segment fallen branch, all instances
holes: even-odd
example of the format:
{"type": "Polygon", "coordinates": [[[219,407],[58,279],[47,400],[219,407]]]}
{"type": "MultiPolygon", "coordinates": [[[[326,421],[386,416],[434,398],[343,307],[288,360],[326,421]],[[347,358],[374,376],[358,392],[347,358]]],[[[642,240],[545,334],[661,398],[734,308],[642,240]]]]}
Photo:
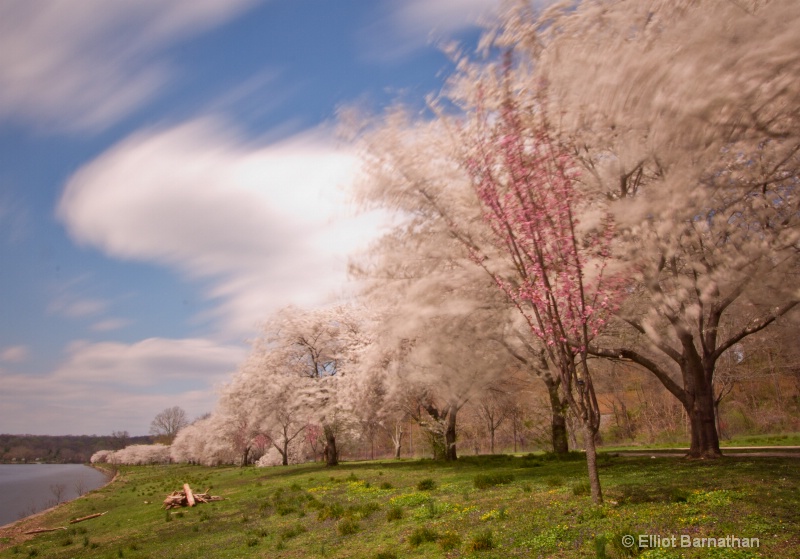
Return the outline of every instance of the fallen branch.
{"type": "Polygon", "coordinates": [[[56,527],[58,528],[42,529],[37,529],[25,532],[24,534],[28,535],[35,534],[44,533],[62,530],[67,530],[67,528],[65,527],[56,527]]]}
{"type": "Polygon", "coordinates": [[[193,508],[196,504],[194,496],[190,487],[188,483],[185,483],[183,486],[188,506],[193,508]]]}
{"type": "Polygon", "coordinates": [[[90,519],[99,517],[105,515],[109,511],[106,511],[106,512],[89,515],[84,517],[71,520],[70,519],[70,524],[73,524],[85,521],[90,519]]]}

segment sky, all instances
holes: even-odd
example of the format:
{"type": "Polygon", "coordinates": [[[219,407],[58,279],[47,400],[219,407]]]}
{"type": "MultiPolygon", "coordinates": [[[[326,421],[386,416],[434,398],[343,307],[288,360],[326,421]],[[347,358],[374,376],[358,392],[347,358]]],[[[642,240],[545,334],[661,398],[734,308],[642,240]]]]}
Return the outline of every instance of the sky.
{"type": "Polygon", "coordinates": [[[157,412],[177,404],[192,418],[213,410],[218,388],[232,377],[269,314],[289,304],[311,307],[329,304],[353,291],[346,274],[347,257],[381,233],[380,215],[358,213],[346,190],[358,174],[358,156],[337,134],[337,111],[348,106],[375,113],[397,100],[413,104],[441,88],[452,67],[440,46],[451,39],[473,47],[481,30],[475,23],[498,7],[498,0],[172,0],[0,0],[0,434],[105,435],[119,429],[142,436],[157,412]]]}

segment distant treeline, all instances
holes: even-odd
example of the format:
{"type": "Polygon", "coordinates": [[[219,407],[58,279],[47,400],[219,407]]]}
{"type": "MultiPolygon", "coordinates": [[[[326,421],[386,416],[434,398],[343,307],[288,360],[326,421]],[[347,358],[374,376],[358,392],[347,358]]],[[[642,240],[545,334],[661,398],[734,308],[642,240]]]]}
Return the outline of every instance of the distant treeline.
{"type": "Polygon", "coordinates": [[[114,449],[120,449],[130,444],[153,444],[153,438],[149,436],[129,436],[124,432],[103,436],[72,436],[12,435],[4,434],[0,435],[0,463],[26,463],[35,462],[58,463],[88,463],[92,455],[99,450],[114,449]]]}

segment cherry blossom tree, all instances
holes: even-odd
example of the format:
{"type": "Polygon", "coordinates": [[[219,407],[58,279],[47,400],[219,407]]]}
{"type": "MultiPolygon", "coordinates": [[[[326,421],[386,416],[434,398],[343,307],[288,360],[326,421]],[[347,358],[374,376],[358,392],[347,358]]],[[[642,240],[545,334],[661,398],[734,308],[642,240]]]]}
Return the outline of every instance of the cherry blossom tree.
{"type": "Polygon", "coordinates": [[[370,445],[371,458],[374,458],[374,440],[378,433],[384,433],[391,440],[394,450],[393,454],[396,459],[400,459],[406,432],[406,424],[409,418],[408,412],[404,405],[404,395],[396,387],[393,381],[389,376],[390,359],[385,359],[377,366],[364,370],[358,370],[354,380],[351,400],[349,405],[362,427],[362,432],[366,434],[370,445]]]}
{"type": "Polygon", "coordinates": [[[299,427],[291,427],[289,423],[285,423],[284,437],[295,438],[307,423],[317,423],[322,426],[325,442],[323,453],[327,465],[334,466],[339,462],[339,451],[336,438],[348,428],[349,416],[340,393],[347,388],[344,378],[350,370],[354,368],[367,341],[356,308],[341,305],[335,307],[310,310],[288,307],[280,311],[266,324],[264,337],[258,350],[267,359],[266,364],[279,362],[292,388],[292,401],[281,405],[286,412],[284,419],[299,427]],[[294,410],[302,410],[304,417],[302,421],[295,421],[294,410]]]}
{"type": "Polygon", "coordinates": [[[197,420],[180,431],[170,447],[171,458],[174,462],[198,464],[209,466],[215,466],[225,464],[235,464],[242,454],[233,445],[229,437],[230,426],[226,424],[225,419],[222,415],[213,414],[208,417],[197,420]]]}
{"type": "Polygon", "coordinates": [[[413,208],[412,227],[421,221],[442,231],[488,274],[525,319],[529,334],[539,341],[538,348],[547,367],[560,382],[561,391],[574,415],[582,422],[593,500],[603,501],[596,464],[595,438],[599,428],[599,411],[587,362],[589,345],[606,324],[614,293],[620,288],[606,270],[614,224],[603,200],[578,191],[578,169],[569,151],[550,132],[543,105],[523,105],[517,98],[528,100],[508,78],[513,69],[509,60],[493,83],[462,79],[454,97],[462,111],[457,118],[451,118],[441,109],[436,122],[406,127],[410,138],[396,131],[397,124],[388,118],[388,145],[382,146],[370,163],[376,180],[395,185],[391,204],[413,208]],[[428,154],[428,165],[412,165],[420,160],[420,154],[428,154]]]}
{"type": "MultiPolygon", "coordinates": [[[[480,245],[496,262],[503,259],[490,240],[491,232],[482,218],[479,201],[459,160],[458,140],[448,125],[448,118],[417,122],[404,110],[396,108],[376,121],[367,119],[360,137],[363,147],[364,179],[356,185],[355,196],[367,208],[380,208],[394,211],[398,221],[394,229],[371,247],[366,258],[354,259],[351,266],[355,276],[367,283],[366,296],[372,306],[408,305],[410,314],[418,314],[419,310],[411,308],[423,293],[438,289],[440,293],[486,284],[486,274],[471,258],[473,248],[480,245]]],[[[525,324],[519,325],[512,317],[516,311],[507,298],[482,294],[483,306],[495,309],[491,337],[535,378],[541,381],[548,390],[551,413],[551,438],[553,451],[560,454],[568,452],[566,411],[569,406],[560,390],[561,378],[547,367],[541,350],[525,324]]],[[[488,289],[495,293],[497,286],[489,285],[488,289]]]]}
{"type": "Polygon", "coordinates": [[[714,375],[721,358],[737,344],[794,310],[800,298],[795,286],[798,268],[798,165],[800,161],[800,38],[796,31],[800,16],[800,5],[789,0],[758,1],[654,2],[584,0],[568,7],[559,4],[539,15],[525,2],[507,14],[492,44],[521,53],[527,60],[516,69],[520,86],[540,92],[540,102],[547,105],[561,143],[572,146],[572,158],[582,166],[582,187],[607,197],[616,220],[615,257],[629,263],[635,286],[617,314],[623,338],[596,340],[589,349],[597,355],[635,363],[652,373],[682,404],[691,424],[691,457],[712,458],[721,455],[714,417],[714,375]]]}
{"type": "MultiPolygon", "coordinates": [[[[557,372],[571,410],[582,423],[592,496],[595,503],[603,502],[596,462],[595,439],[599,430],[600,414],[588,361],[588,346],[606,324],[619,284],[606,271],[613,228],[612,218],[596,200],[589,198],[576,187],[578,168],[567,149],[556,141],[549,132],[544,107],[523,107],[509,81],[504,81],[505,91],[492,97],[484,96],[488,91],[478,86],[474,104],[461,128],[460,136],[465,147],[462,159],[479,199],[484,217],[491,229],[494,243],[514,265],[510,273],[490,261],[484,248],[465,238],[473,256],[514,303],[534,336],[541,341],[548,366],[557,372]],[[587,223],[590,212],[594,219],[587,223]]],[[[502,75],[507,76],[512,69],[509,55],[502,75]]]]}
{"type": "Polygon", "coordinates": [[[169,445],[157,444],[152,445],[130,445],[122,449],[113,452],[106,457],[106,462],[117,465],[140,465],[167,464],[171,462],[170,449],[169,445]]]}
{"type": "MultiPolygon", "coordinates": [[[[519,364],[505,349],[501,340],[504,335],[504,306],[496,301],[497,291],[489,283],[486,276],[470,262],[467,268],[459,270],[447,264],[449,283],[435,273],[409,283],[399,294],[398,300],[385,310],[379,331],[372,335],[378,370],[386,370],[386,381],[389,386],[386,398],[395,420],[402,418],[401,410],[423,427],[432,445],[435,457],[450,460],[458,459],[456,449],[458,413],[471,399],[482,395],[500,379],[519,370],[519,364]]],[[[368,367],[376,366],[367,360],[368,367]]]]}
{"type": "Polygon", "coordinates": [[[114,452],[113,450],[99,450],[92,455],[90,459],[90,463],[94,464],[99,463],[107,463],[109,458],[114,452]]]}

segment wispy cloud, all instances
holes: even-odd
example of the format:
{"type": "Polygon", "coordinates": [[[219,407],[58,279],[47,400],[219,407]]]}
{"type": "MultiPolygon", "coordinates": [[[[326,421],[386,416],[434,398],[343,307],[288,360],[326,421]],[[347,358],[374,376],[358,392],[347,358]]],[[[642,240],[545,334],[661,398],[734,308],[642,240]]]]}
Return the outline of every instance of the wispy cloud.
{"type": "Polygon", "coordinates": [[[95,332],[108,332],[118,330],[124,328],[132,323],[132,320],[117,318],[108,318],[110,319],[101,320],[91,325],[90,329],[95,332]]]}
{"type": "Polygon", "coordinates": [[[29,348],[24,345],[18,345],[14,346],[10,346],[0,350],[0,361],[11,363],[18,363],[27,360],[29,356],[29,348]]]}
{"type": "Polygon", "coordinates": [[[52,302],[47,309],[51,312],[70,318],[83,318],[100,314],[108,308],[108,302],[99,299],[85,298],[72,298],[65,296],[61,296],[52,302]]]}
{"type": "Polygon", "coordinates": [[[362,31],[362,41],[369,46],[363,49],[365,58],[378,62],[383,62],[405,58],[419,49],[441,41],[448,40],[463,30],[475,27],[501,7],[503,0],[406,0],[402,2],[388,2],[383,12],[377,12],[374,21],[362,31]]]}
{"type": "Polygon", "coordinates": [[[59,433],[68,434],[96,433],[104,434],[116,429],[125,429],[137,434],[146,434],[150,420],[166,406],[180,405],[193,417],[213,409],[216,398],[213,388],[226,380],[244,358],[247,350],[240,346],[219,344],[207,339],[174,339],[154,338],[132,344],[75,342],[68,347],[64,363],[54,372],[42,375],[16,374],[0,369],[0,382],[3,387],[0,397],[1,422],[6,432],[56,434],[53,426],[58,425],[59,433]],[[38,410],[34,416],[28,412],[32,409],[38,410]]]}
{"type": "Polygon", "coordinates": [[[158,263],[179,271],[188,278],[205,280],[206,295],[216,303],[214,318],[221,320],[220,331],[232,336],[252,335],[255,325],[276,308],[292,302],[299,304],[321,304],[345,284],[347,254],[373,237],[377,228],[371,217],[351,218],[341,186],[351,182],[358,162],[353,154],[336,148],[334,140],[323,130],[310,131],[276,144],[259,145],[245,139],[219,119],[203,118],[170,128],[146,131],[133,135],[80,170],[68,181],[57,212],[73,239],[116,258],[158,263]]]}
{"type": "Polygon", "coordinates": [[[229,20],[260,0],[114,0],[83,0],[79,2],[53,2],[49,0],[5,0],[0,5],[0,118],[20,118],[41,126],[74,129],[100,129],[114,122],[150,98],[169,81],[172,70],[159,54],[164,47],[229,20]]]}

